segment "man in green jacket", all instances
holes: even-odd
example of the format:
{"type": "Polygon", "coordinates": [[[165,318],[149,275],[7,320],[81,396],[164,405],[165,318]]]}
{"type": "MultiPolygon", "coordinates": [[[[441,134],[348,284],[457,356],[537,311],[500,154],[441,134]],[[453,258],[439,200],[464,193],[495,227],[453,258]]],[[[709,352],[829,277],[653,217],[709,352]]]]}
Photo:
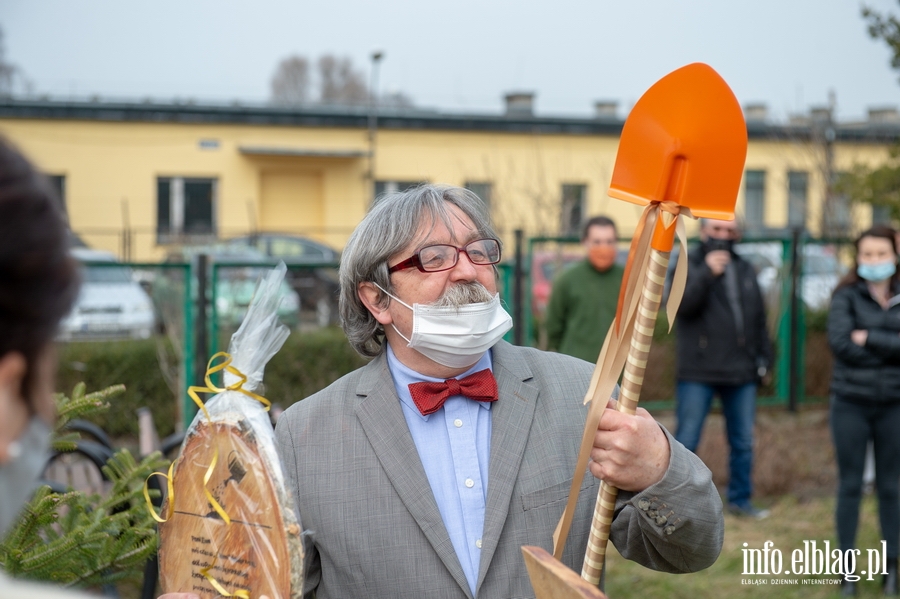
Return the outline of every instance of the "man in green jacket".
{"type": "Polygon", "coordinates": [[[587,255],[585,260],[577,262],[558,276],[553,284],[546,314],[546,325],[549,349],[580,358],[590,362],[596,362],[607,332],[614,318],[624,269],[616,263],[617,249],[617,233],[615,223],[607,216],[595,216],[588,221],[583,230],[582,239],[587,255]]]}

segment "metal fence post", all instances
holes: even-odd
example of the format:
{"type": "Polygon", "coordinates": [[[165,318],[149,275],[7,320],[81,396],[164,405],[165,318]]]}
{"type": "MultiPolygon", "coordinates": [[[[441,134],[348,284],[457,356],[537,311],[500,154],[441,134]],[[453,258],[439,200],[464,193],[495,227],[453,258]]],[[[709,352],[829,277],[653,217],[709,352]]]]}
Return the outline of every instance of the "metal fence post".
{"type": "Polygon", "coordinates": [[[196,356],[194,384],[201,385],[206,372],[209,340],[208,335],[208,276],[209,256],[205,254],[200,254],[197,261],[198,265],[197,272],[197,317],[195,322],[196,334],[196,356]]]}
{"type": "Polygon", "coordinates": [[[187,392],[187,387],[192,384],[191,378],[194,374],[195,345],[194,332],[194,316],[196,309],[193,292],[194,272],[195,264],[192,262],[182,267],[183,283],[183,309],[184,317],[183,328],[184,344],[181,389],[183,394],[180,412],[180,419],[177,430],[185,431],[192,419],[197,409],[187,392]]]}
{"type": "Polygon", "coordinates": [[[788,405],[789,411],[796,412],[799,399],[803,394],[803,377],[804,369],[802,363],[801,331],[802,325],[801,301],[802,267],[803,253],[801,243],[802,228],[793,228],[792,232],[791,247],[791,273],[790,322],[789,352],[790,358],[788,405]]]}
{"type": "MultiPolygon", "coordinates": [[[[209,336],[209,356],[215,355],[219,350],[219,317],[217,303],[218,280],[220,275],[219,266],[214,260],[211,265],[211,279],[209,287],[210,291],[209,308],[209,323],[208,330],[210,331],[209,336]]],[[[221,371],[215,380],[220,384],[223,379],[221,371]]]]}
{"type": "MultiPolygon", "coordinates": [[[[186,295],[193,296],[193,301],[189,302],[190,308],[189,312],[193,314],[192,322],[185,322],[186,346],[185,350],[186,362],[192,355],[192,368],[186,371],[186,388],[195,385],[202,385],[206,371],[208,357],[207,314],[207,269],[209,261],[207,254],[200,254],[190,263],[193,271],[192,283],[195,283],[196,295],[189,293],[190,288],[186,288],[186,295]],[[188,340],[187,335],[192,335],[192,339],[188,340]]],[[[185,394],[184,398],[183,421],[183,431],[187,428],[198,409],[189,395],[185,394]]]]}
{"type": "Polygon", "coordinates": [[[514,311],[513,320],[514,324],[513,335],[513,345],[522,346],[524,337],[523,332],[527,324],[525,320],[524,301],[524,291],[523,250],[523,230],[517,228],[514,232],[515,238],[515,269],[513,291],[514,305],[513,307],[514,311]]]}

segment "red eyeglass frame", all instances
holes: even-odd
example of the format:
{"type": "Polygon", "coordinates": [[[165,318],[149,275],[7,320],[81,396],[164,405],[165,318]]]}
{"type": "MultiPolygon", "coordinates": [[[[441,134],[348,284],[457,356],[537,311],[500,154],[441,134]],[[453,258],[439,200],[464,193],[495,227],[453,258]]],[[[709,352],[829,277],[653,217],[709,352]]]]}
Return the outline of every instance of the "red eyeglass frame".
{"type": "Polygon", "coordinates": [[[492,265],[500,262],[502,253],[499,240],[492,238],[481,238],[470,241],[463,247],[454,246],[451,244],[432,244],[432,246],[426,246],[417,251],[413,256],[393,266],[389,267],[388,273],[391,274],[400,270],[416,267],[420,272],[427,273],[440,272],[454,268],[458,262],[460,253],[465,253],[472,263],[479,266],[492,265]],[[457,250],[457,260],[451,266],[437,270],[425,270],[422,265],[419,257],[419,253],[426,248],[439,245],[442,246],[452,247],[457,250]],[[493,241],[497,244],[498,256],[496,261],[478,264],[473,262],[466,249],[471,244],[487,240],[493,241]]]}

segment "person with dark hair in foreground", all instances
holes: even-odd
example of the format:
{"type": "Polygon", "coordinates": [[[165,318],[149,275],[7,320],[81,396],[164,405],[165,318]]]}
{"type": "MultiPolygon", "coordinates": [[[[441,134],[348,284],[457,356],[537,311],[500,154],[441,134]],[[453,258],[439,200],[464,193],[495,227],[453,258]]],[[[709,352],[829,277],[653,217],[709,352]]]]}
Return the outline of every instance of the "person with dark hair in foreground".
{"type": "MultiPolygon", "coordinates": [[[[52,427],[56,419],[54,393],[57,357],[54,341],[59,323],[71,309],[78,294],[79,284],[77,264],[68,252],[68,230],[58,199],[49,184],[20,152],[0,136],[0,537],[8,533],[34,491],[47,460],[52,427]]],[[[0,572],[0,599],[89,599],[89,595],[30,581],[14,580],[0,572]]],[[[191,593],[169,593],[159,599],[197,598],[191,593]]]]}
{"type": "MultiPolygon", "coordinates": [[[[875,479],[882,536],[886,544],[887,572],[883,580],[885,595],[898,596],[898,556],[900,552],[900,411],[900,274],[897,270],[898,257],[896,232],[891,227],[876,225],[860,235],[855,242],[857,254],[855,268],[847,274],[834,291],[828,317],[828,341],[834,357],[831,387],[831,428],[837,461],[839,478],[835,518],[840,549],[845,553],[855,548],[867,447],[870,440],[874,443],[875,479]]],[[[850,597],[856,593],[856,582],[844,578],[842,593],[850,597]]]]}
{"type": "MultiPolygon", "coordinates": [[[[352,234],[343,253],[340,271],[342,325],[353,348],[373,361],[285,411],[276,428],[281,457],[304,529],[305,557],[304,596],[322,599],[354,597],[387,598],[501,598],[534,596],[521,552],[522,544],[552,549],[552,536],[568,497],[587,411],[582,402],[594,367],[570,356],[510,345],[501,339],[513,324],[498,298],[495,265],[501,260],[501,248],[481,200],[467,189],[428,185],[381,198],[352,234]]],[[[588,471],[578,474],[582,488],[563,560],[568,567],[580,572],[600,478],[620,488],[610,539],[622,555],[654,569],[669,572],[691,572],[710,566],[720,553],[723,537],[722,504],[705,465],[640,408],[634,417],[607,409],[596,433],[588,471]]]]}
{"type": "MultiPolygon", "coordinates": [[[[54,385],[56,362],[54,339],[58,325],[74,303],[78,288],[77,268],[67,250],[67,229],[56,198],[48,183],[21,154],[0,137],[0,536],[7,534],[31,496],[48,457],[51,429],[55,420],[54,385]]],[[[31,582],[13,580],[0,573],[0,596],[4,599],[56,599],[84,597],[78,594],[31,582]]]]}

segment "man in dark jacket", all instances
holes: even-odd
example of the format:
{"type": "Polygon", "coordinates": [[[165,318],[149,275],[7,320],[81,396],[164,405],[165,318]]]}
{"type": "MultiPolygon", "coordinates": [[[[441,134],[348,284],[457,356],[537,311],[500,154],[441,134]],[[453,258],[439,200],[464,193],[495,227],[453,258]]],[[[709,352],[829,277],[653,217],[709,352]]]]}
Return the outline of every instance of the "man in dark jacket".
{"type": "Polygon", "coordinates": [[[730,476],[728,490],[728,508],[732,513],[760,518],[769,514],[754,507],[750,502],[756,391],[759,381],[771,363],[771,347],[767,330],[764,305],[753,267],[734,252],[734,244],[741,238],[737,222],[702,219],[700,233],[701,245],[690,254],[686,287],[677,317],[677,370],[676,407],[677,427],[675,438],[694,452],[699,442],[704,422],[716,393],[721,398],[730,449],[730,476]]]}

